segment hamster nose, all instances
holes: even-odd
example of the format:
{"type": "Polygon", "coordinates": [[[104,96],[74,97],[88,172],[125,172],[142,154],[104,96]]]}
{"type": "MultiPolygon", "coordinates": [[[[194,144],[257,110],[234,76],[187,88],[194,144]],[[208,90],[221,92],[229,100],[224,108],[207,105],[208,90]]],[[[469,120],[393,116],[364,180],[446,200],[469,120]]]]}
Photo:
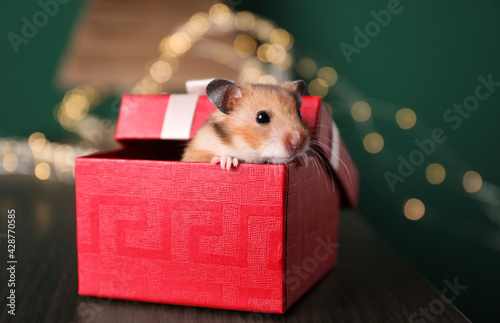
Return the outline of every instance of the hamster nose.
{"type": "Polygon", "coordinates": [[[292,154],[299,150],[301,148],[303,141],[300,135],[300,133],[296,132],[294,133],[289,135],[286,141],[286,147],[288,151],[292,154]]]}

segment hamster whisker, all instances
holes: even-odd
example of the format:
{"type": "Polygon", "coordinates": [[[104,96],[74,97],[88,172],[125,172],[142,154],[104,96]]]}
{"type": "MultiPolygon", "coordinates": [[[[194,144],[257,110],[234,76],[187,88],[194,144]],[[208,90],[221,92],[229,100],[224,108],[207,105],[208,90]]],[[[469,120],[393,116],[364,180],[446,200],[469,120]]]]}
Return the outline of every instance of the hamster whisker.
{"type": "MultiPolygon", "coordinates": [[[[328,166],[328,161],[325,161],[325,159],[323,155],[314,149],[311,149],[307,152],[309,152],[311,156],[315,157],[317,158],[313,158],[313,164],[316,168],[319,177],[321,175],[321,171],[320,168],[322,168],[327,169],[329,173],[329,177],[331,178],[334,189],[335,190],[334,176],[332,172],[332,168],[329,164],[328,166]]],[[[324,182],[325,180],[325,184],[328,188],[328,191],[330,191],[327,181],[327,177],[323,176],[324,182]]]]}
{"type": "MultiPolygon", "coordinates": [[[[346,171],[347,173],[349,182],[352,182],[352,176],[349,168],[345,163],[340,157],[341,156],[332,152],[331,152],[334,156],[334,157],[338,159],[338,160],[346,171]]],[[[323,149],[328,150],[332,147],[327,146],[325,143],[320,142],[316,140],[311,140],[311,144],[316,146],[319,148],[325,148],[323,149]]]]}
{"type": "Polygon", "coordinates": [[[339,144],[339,148],[343,149],[347,154],[348,152],[347,148],[343,145],[341,145],[341,141],[339,140],[333,140],[327,137],[321,136],[315,136],[315,140],[319,139],[323,139],[329,143],[331,145],[333,143],[337,143],[339,144]]]}

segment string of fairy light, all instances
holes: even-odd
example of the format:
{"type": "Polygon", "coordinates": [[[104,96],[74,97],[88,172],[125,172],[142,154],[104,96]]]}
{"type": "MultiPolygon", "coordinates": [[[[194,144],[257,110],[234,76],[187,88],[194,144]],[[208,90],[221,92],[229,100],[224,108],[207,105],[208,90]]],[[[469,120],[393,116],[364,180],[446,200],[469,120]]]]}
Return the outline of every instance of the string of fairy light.
{"type": "MultiPolygon", "coordinates": [[[[160,56],[148,67],[146,75],[132,88],[132,93],[141,94],[161,93],[169,80],[179,67],[181,58],[186,52],[195,50],[200,43],[204,46],[196,52],[201,56],[231,67],[239,71],[239,81],[266,83],[277,83],[290,77],[293,65],[299,75],[307,81],[309,94],[325,98],[333,93],[339,78],[336,70],[331,66],[319,66],[318,62],[309,57],[303,57],[296,62],[292,51],[294,43],[293,36],[285,30],[277,27],[271,22],[246,11],[234,13],[226,5],[218,3],[211,6],[208,13],[200,12],[196,13],[172,34],[163,38],[159,45],[160,56]],[[232,46],[225,43],[206,39],[210,33],[236,33],[232,46]]],[[[106,138],[114,133],[115,122],[100,118],[91,112],[105,100],[107,93],[102,86],[87,85],[74,88],[66,92],[61,102],[54,107],[54,119],[67,131],[77,134],[82,140],[74,145],[49,142],[43,133],[35,132],[28,139],[20,140],[6,138],[0,140],[3,174],[19,173],[35,175],[39,180],[54,180],[71,183],[74,179],[74,158],[97,151],[106,138]]],[[[384,151],[385,143],[384,138],[379,132],[374,130],[372,108],[366,100],[354,100],[349,107],[351,117],[356,125],[371,125],[359,129],[363,136],[362,144],[367,153],[375,157],[384,151]]],[[[415,221],[421,219],[427,211],[423,201],[415,197],[407,197],[402,204],[402,211],[405,217],[415,221]]],[[[397,125],[404,131],[411,129],[417,124],[417,115],[411,108],[402,108],[395,111],[393,117],[397,125]]],[[[474,170],[468,170],[462,175],[462,185],[465,192],[471,194],[479,192],[483,186],[482,176],[474,170]]],[[[446,180],[447,174],[445,167],[438,163],[429,163],[426,168],[425,175],[429,185],[440,185],[446,180]]],[[[333,115],[333,108],[326,102],[327,109],[333,115]]]]}
{"type": "MultiPolygon", "coordinates": [[[[383,154],[385,143],[384,138],[379,131],[375,131],[375,122],[370,104],[364,100],[359,100],[359,95],[356,95],[358,99],[349,103],[349,113],[358,131],[361,135],[363,147],[366,152],[374,157],[375,162],[378,154],[383,154]]],[[[337,72],[330,66],[319,67],[316,61],[309,57],[305,57],[297,62],[296,69],[299,75],[309,81],[308,89],[310,94],[325,97],[332,92],[336,92],[334,85],[337,85],[338,77],[337,72]]],[[[493,198],[488,199],[480,194],[476,194],[483,188],[483,181],[481,175],[476,171],[468,169],[462,174],[455,174],[455,176],[462,176],[461,180],[463,189],[463,193],[467,194],[482,203],[492,205],[500,203],[500,200],[493,198]]],[[[417,123],[417,116],[414,110],[410,108],[404,107],[392,111],[391,121],[396,123],[401,130],[406,131],[415,127],[417,123]]],[[[420,220],[426,212],[426,207],[424,203],[421,199],[409,196],[405,198],[402,204],[402,213],[408,219],[414,221],[420,220]]],[[[439,185],[443,183],[447,176],[445,167],[441,164],[437,163],[428,163],[425,170],[425,178],[430,185],[439,185]]],[[[332,107],[326,103],[329,112],[333,114],[332,107]]],[[[341,89],[337,95],[343,95],[345,89],[341,89]]],[[[496,194],[485,194],[491,197],[496,194]]]]}
{"type": "MultiPolygon", "coordinates": [[[[411,197],[406,199],[403,205],[403,213],[407,219],[416,221],[422,218],[427,210],[422,200],[414,197],[411,197]]],[[[374,155],[379,154],[383,151],[385,144],[383,136],[378,131],[370,131],[364,135],[363,142],[363,146],[367,152],[374,155]]],[[[413,128],[417,123],[417,114],[411,109],[406,107],[397,110],[394,115],[394,119],[398,127],[405,131],[413,128]]],[[[428,183],[432,185],[440,185],[445,181],[447,174],[445,167],[441,164],[437,163],[428,163],[425,169],[425,177],[428,183]]],[[[481,175],[477,172],[473,170],[467,170],[462,175],[462,185],[465,192],[471,194],[478,192],[481,189],[483,182],[481,175]]],[[[369,121],[372,117],[372,110],[369,104],[364,101],[357,101],[351,107],[350,111],[353,119],[358,123],[364,123],[369,121]]]]}

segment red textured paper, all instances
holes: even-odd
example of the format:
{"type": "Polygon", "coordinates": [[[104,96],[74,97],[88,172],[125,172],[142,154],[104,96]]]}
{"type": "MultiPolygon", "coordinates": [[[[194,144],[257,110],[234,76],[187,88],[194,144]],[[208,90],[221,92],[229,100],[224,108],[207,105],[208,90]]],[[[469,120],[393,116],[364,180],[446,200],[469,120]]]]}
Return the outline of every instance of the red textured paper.
{"type": "MultiPolygon", "coordinates": [[[[309,167],[298,167],[294,162],[287,165],[241,164],[234,170],[228,172],[208,163],[189,163],[163,160],[148,149],[146,160],[140,146],[126,146],[121,150],[76,158],[77,236],[79,285],[79,293],[83,295],[152,302],[274,313],[283,313],[328,271],[337,263],[338,217],[341,198],[351,205],[356,202],[357,174],[345,147],[341,147],[348,171],[329,177],[326,168],[311,166],[320,161],[311,159],[309,167]]],[[[169,95],[147,96],[128,95],[123,98],[116,138],[125,142],[141,139],[159,139],[169,95]]],[[[317,140],[330,144],[332,121],[319,98],[305,96],[302,111],[304,118],[313,124],[312,131],[317,140]]],[[[201,126],[214,108],[206,96],[200,96],[190,135],[201,126]]],[[[328,148],[323,153],[329,157],[328,148]]]]}
{"type": "Polygon", "coordinates": [[[283,312],[283,232],[286,165],[255,165],[243,164],[234,172],[227,172],[208,164],[153,161],[117,160],[106,158],[78,158],[77,163],[78,246],[79,294],[85,295],[177,304],[269,312],[283,312]]]}
{"type": "Polygon", "coordinates": [[[317,170],[313,167],[299,167],[295,164],[290,164],[288,170],[288,185],[286,223],[286,252],[285,263],[286,285],[286,302],[286,310],[337,264],[338,218],[341,191],[324,169],[317,170]]]}

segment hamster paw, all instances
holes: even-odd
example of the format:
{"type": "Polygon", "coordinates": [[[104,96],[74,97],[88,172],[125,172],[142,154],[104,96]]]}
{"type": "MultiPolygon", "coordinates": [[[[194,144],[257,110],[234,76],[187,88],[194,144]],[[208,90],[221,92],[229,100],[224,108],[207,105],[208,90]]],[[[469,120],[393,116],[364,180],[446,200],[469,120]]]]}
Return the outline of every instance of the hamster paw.
{"type": "Polygon", "coordinates": [[[212,159],[211,164],[216,164],[220,163],[222,169],[230,170],[232,166],[237,167],[238,163],[238,159],[237,158],[233,158],[229,156],[222,156],[220,157],[216,157],[212,159]]]}

